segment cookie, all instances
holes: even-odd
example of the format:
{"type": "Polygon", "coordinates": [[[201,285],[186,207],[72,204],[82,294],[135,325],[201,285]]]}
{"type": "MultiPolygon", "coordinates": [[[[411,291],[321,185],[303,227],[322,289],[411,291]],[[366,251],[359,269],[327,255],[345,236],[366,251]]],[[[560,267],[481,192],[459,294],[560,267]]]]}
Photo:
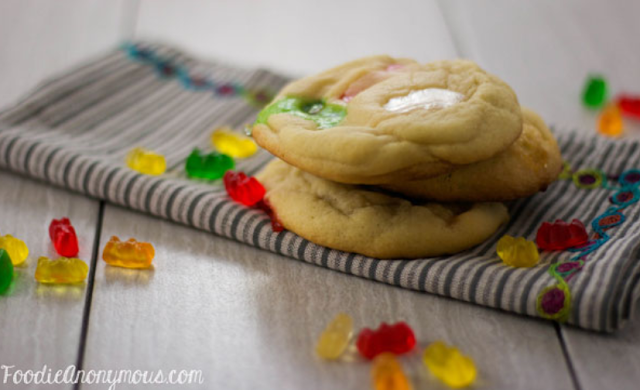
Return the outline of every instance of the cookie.
{"type": "Polygon", "coordinates": [[[486,240],[508,219],[507,209],[502,203],[446,204],[431,202],[413,203],[400,197],[378,192],[365,187],[333,182],[312,175],[274,158],[257,177],[267,190],[265,196],[282,224],[289,230],[317,244],[344,251],[357,253],[378,258],[416,258],[456,253],[472,247],[486,240]]]}
{"type": "Polygon", "coordinates": [[[322,178],[350,184],[389,184],[435,176],[454,170],[459,166],[488,159],[504,150],[516,140],[522,131],[522,118],[516,95],[508,85],[470,61],[458,60],[418,64],[413,61],[382,56],[376,56],[355,61],[316,75],[301,79],[286,86],[260,114],[251,131],[258,144],[286,162],[322,178]]]}
{"type": "Polygon", "coordinates": [[[556,180],[562,169],[562,159],[556,140],[542,119],[533,111],[523,108],[523,130],[521,136],[507,150],[488,160],[466,166],[449,173],[432,178],[389,185],[384,188],[416,198],[444,201],[503,201],[530,196],[544,189],[551,183],[556,180]]]}

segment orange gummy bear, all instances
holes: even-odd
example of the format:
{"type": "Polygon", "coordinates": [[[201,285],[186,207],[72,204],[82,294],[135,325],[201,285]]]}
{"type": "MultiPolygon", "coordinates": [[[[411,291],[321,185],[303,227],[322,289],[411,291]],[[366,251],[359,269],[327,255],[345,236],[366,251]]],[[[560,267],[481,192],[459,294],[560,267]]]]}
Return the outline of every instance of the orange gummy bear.
{"type": "Polygon", "coordinates": [[[106,245],[103,252],[103,260],[108,264],[113,266],[129,268],[147,268],[151,266],[155,253],[154,247],[150,243],[140,242],[132,238],[123,243],[118,237],[113,236],[106,245]]]}

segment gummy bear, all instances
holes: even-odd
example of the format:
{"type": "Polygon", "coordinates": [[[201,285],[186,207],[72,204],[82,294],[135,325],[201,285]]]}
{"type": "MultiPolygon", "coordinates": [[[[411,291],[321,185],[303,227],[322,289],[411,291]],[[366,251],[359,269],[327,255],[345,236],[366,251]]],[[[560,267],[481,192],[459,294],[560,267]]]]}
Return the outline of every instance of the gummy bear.
{"type": "Polygon", "coordinates": [[[457,348],[450,346],[441,341],[436,341],[428,346],[425,350],[423,356],[423,362],[432,374],[437,378],[450,387],[455,388],[462,388],[470,385],[474,382],[477,375],[476,366],[471,358],[462,354],[457,348]]]}
{"type": "Polygon", "coordinates": [[[570,224],[558,219],[554,223],[544,222],[537,231],[536,242],[539,248],[543,250],[562,250],[578,246],[584,244],[588,241],[588,235],[582,222],[574,218],[570,224]]]}
{"type": "Polygon", "coordinates": [[[71,224],[69,219],[65,217],[59,220],[53,219],[49,227],[49,235],[57,252],[62,256],[67,257],[72,257],[77,255],[79,251],[77,238],[75,230],[71,224]]]}
{"type": "Polygon", "coordinates": [[[515,238],[505,234],[497,243],[497,253],[504,263],[510,266],[517,267],[531,267],[537,264],[539,260],[539,254],[535,244],[531,241],[529,241],[522,237],[515,238]]]}
{"type": "Polygon", "coordinates": [[[617,100],[617,104],[622,114],[628,116],[633,117],[636,119],[640,119],[640,96],[620,95],[617,100]]]}
{"type": "Polygon", "coordinates": [[[340,313],[329,323],[322,333],[316,345],[316,353],[321,357],[330,360],[336,359],[341,356],[349,345],[353,332],[353,320],[348,314],[340,313]]]}
{"type": "Polygon", "coordinates": [[[399,322],[393,325],[389,325],[383,322],[377,330],[372,330],[368,328],[364,328],[360,333],[357,340],[356,345],[361,355],[368,359],[372,359],[376,356],[384,352],[391,352],[396,354],[400,354],[408,352],[414,348],[416,344],[416,340],[413,330],[404,322],[399,322]]]}
{"type": "Polygon", "coordinates": [[[266,124],[271,115],[286,113],[308,120],[312,121],[317,125],[318,129],[325,129],[334,127],[343,120],[346,115],[346,108],[342,105],[332,104],[328,104],[323,100],[312,100],[304,98],[286,97],[271,104],[260,112],[257,117],[256,124],[266,124]]]}
{"type": "Polygon", "coordinates": [[[35,274],[35,278],[39,283],[54,284],[65,284],[78,283],[84,281],[87,276],[89,268],[85,262],[77,258],[73,258],[61,257],[55,260],[52,260],[46,257],[39,257],[35,274]]]}
{"type": "Polygon", "coordinates": [[[166,169],[166,162],[164,156],[148,150],[138,147],[136,147],[129,152],[126,158],[126,162],[128,167],[140,173],[151,175],[160,175],[164,173],[166,169]]]}
{"type": "Polygon", "coordinates": [[[245,173],[229,171],[224,174],[224,184],[228,195],[232,199],[246,206],[253,206],[263,199],[266,191],[265,189],[259,181],[253,177],[247,177],[245,173]]]}
{"type": "Polygon", "coordinates": [[[373,385],[374,390],[411,390],[411,385],[395,355],[391,353],[383,353],[378,355],[373,362],[371,374],[373,385]]]}
{"type": "Polygon", "coordinates": [[[590,108],[598,108],[602,106],[605,102],[607,98],[607,84],[604,78],[600,76],[592,76],[588,78],[584,88],[583,95],[583,101],[584,105],[590,108]]]}
{"type": "Polygon", "coordinates": [[[28,256],[29,252],[27,245],[23,241],[12,236],[8,234],[7,235],[0,237],[0,249],[5,249],[14,265],[20,265],[25,261],[28,256]]]}
{"type": "Polygon", "coordinates": [[[611,104],[606,107],[599,115],[598,122],[598,131],[603,135],[611,137],[619,137],[623,132],[624,128],[622,116],[617,105],[611,104]]]}
{"type": "Polygon", "coordinates": [[[271,220],[272,230],[275,232],[280,232],[284,230],[284,227],[279,219],[277,215],[266,198],[264,198],[256,204],[256,207],[263,210],[267,214],[271,220]]]}
{"type": "Polygon", "coordinates": [[[219,128],[214,131],[211,137],[211,141],[214,146],[219,152],[235,158],[246,158],[256,153],[257,149],[256,143],[250,138],[236,133],[227,128],[219,128]]]}
{"type": "Polygon", "coordinates": [[[12,281],[14,268],[12,262],[12,260],[9,255],[5,249],[0,249],[0,294],[5,292],[9,287],[12,281]]]}
{"type": "Polygon", "coordinates": [[[127,268],[149,268],[153,260],[155,253],[154,247],[149,243],[143,242],[139,242],[135,239],[131,238],[124,243],[117,237],[113,235],[106,245],[103,251],[103,259],[108,265],[127,268]]]}
{"type": "Polygon", "coordinates": [[[213,152],[206,154],[196,148],[191,152],[186,161],[186,172],[189,177],[210,180],[216,180],[222,178],[226,171],[234,168],[234,160],[230,157],[224,154],[213,152]]]}

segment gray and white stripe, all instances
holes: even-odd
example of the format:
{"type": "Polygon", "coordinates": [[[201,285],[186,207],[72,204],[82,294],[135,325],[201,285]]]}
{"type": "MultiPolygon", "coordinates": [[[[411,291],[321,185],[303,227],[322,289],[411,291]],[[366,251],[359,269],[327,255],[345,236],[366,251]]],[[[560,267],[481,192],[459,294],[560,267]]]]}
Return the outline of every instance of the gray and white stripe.
{"type": "MultiPolygon", "coordinates": [[[[229,125],[238,128],[254,119],[258,110],[241,98],[217,98],[210,92],[186,91],[177,80],[158,78],[152,67],[129,60],[121,51],[114,51],[44,84],[12,108],[0,114],[0,167],[28,175],[65,188],[211,232],[296,259],[342,272],[410,289],[438,294],[512,312],[536,316],[536,294],[555,281],[547,271],[549,264],[570,258],[570,252],[544,253],[540,265],[530,269],[516,269],[503,266],[495,254],[495,243],[504,233],[534,239],[538,226],[544,221],[578,218],[587,223],[608,208],[611,190],[581,190],[566,181],[555,182],[546,192],[509,204],[512,220],[488,241],[468,251],[454,256],[412,260],[380,260],[318,246],[290,232],[274,233],[264,212],[238,205],[227,198],[221,185],[187,180],[183,170],[184,160],[193,147],[208,149],[210,130],[218,126],[229,125]],[[122,160],[130,147],[138,145],[156,150],[166,156],[169,168],[163,177],[144,176],[126,168],[122,160]]],[[[624,210],[627,222],[611,231],[613,239],[589,257],[585,267],[570,283],[574,301],[569,323],[600,331],[613,331],[628,319],[639,295],[640,264],[638,260],[640,205],[635,204],[624,210]]],[[[637,142],[608,140],[584,135],[573,129],[558,136],[564,157],[575,168],[597,168],[615,176],[640,160],[640,148],[637,142]]],[[[146,44],[164,57],[172,58],[219,82],[235,81],[250,89],[279,90],[289,79],[266,70],[244,70],[220,64],[197,61],[169,47],[146,44]]],[[[238,161],[237,169],[253,174],[272,157],[262,150],[251,158],[238,161]]]]}

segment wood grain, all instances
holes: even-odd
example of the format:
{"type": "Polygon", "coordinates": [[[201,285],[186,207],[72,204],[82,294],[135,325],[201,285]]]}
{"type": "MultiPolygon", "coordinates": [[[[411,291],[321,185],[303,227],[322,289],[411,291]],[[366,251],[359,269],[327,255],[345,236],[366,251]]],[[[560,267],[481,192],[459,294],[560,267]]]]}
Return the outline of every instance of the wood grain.
{"type": "Polygon", "coordinates": [[[213,1],[183,0],[179,2],[168,0],[141,0],[135,36],[158,39],[176,44],[204,57],[217,58],[244,66],[264,66],[293,75],[307,75],[362,56],[386,53],[426,61],[455,56],[450,38],[435,1],[414,1],[410,0],[382,1],[357,0],[348,2],[337,0],[291,2],[287,0],[263,2],[247,0],[237,1],[213,1]]]}
{"type": "Polygon", "coordinates": [[[430,342],[441,339],[459,346],[476,360],[481,374],[477,388],[506,389],[526,389],[534,382],[542,388],[573,388],[552,324],[388,286],[302,263],[205,233],[116,207],[107,206],[104,217],[101,245],[112,235],[152,242],[157,250],[153,270],[135,271],[110,267],[101,261],[97,268],[85,358],[85,368],[120,369],[200,369],[204,371],[204,388],[359,389],[368,387],[370,366],[351,351],[342,362],[322,362],[312,354],[315,339],[329,320],[340,311],[353,315],[357,327],[376,327],[382,321],[405,320],[415,328],[421,349],[402,359],[417,388],[438,388],[438,384],[426,374],[421,362],[421,350],[430,342]]]}
{"type": "MultiPolygon", "coordinates": [[[[444,1],[439,2],[461,56],[475,60],[488,70],[498,75],[510,84],[518,95],[520,103],[537,111],[559,130],[573,128],[595,135],[597,112],[582,108],[581,95],[585,81],[590,73],[600,73],[608,79],[612,96],[622,92],[640,91],[640,81],[637,70],[640,66],[640,42],[636,37],[640,36],[640,26],[635,17],[640,14],[640,2],[631,0],[607,2],[588,0],[578,2],[547,1],[525,2],[502,0],[483,0],[471,2],[457,0],[444,1]]],[[[640,139],[640,121],[625,121],[628,136],[640,139]]]]}
{"type": "MultiPolygon", "coordinates": [[[[370,368],[351,351],[341,363],[320,362],[312,353],[313,342],[324,325],[337,311],[352,313],[358,326],[375,326],[381,321],[405,320],[415,327],[421,347],[438,338],[456,344],[476,359],[480,370],[479,389],[574,388],[553,324],[375,283],[316,267],[116,207],[106,207],[101,247],[112,234],[152,241],[158,251],[153,271],[127,271],[98,264],[84,363],[85,368],[112,369],[203,369],[205,383],[184,388],[261,388],[304,389],[368,388],[370,368]]],[[[604,2],[582,1],[579,6],[562,2],[462,1],[430,2],[311,2],[294,7],[284,0],[265,5],[251,1],[221,2],[142,0],[139,16],[134,16],[136,1],[68,0],[46,3],[33,0],[6,0],[0,3],[1,108],[14,101],[43,78],[100,53],[135,31],[136,38],[157,38],[185,47],[200,56],[218,58],[248,66],[263,65],[294,74],[307,74],[358,56],[387,52],[424,61],[461,56],[472,58],[513,85],[522,103],[540,112],[550,123],[575,125],[586,131],[594,131],[595,113],[581,109],[579,95],[588,72],[604,72],[615,91],[640,91],[637,71],[640,67],[640,25],[635,20],[640,4],[633,1],[604,2]]],[[[22,369],[63,368],[76,362],[86,289],[44,288],[32,280],[38,254],[52,254],[45,228],[51,218],[69,214],[81,234],[83,259],[89,261],[98,208],[97,202],[0,171],[0,231],[26,239],[32,252],[26,268],[20,269],[12,292],[0,298],[0,362],[22,369]]],[[[581,388],[638,388],[640,327],[632,325],[615,336],[604,336],[563,327],[562,336],[581,388]]],[[[443,388],[423,371],[418,352],[402,359],[417,388],[443,388]]],[[[627,123],[632,136],[640,133],[632,123],[627,123]]]]}
{"type": "Polygon", "coordinates": [[[622,390],[629,390],[638,389],[640,377],[640,314],[637,309],[633,320],[627,327],[612,335],[601,335],[571,327],[563,327],[562,332],[581,388],[585,390],[591,390],[611,388],[622,390]]]}
{"type": "Polygon", "coordinates": [[[50,77],[88,60],[94,56],[101,55],[105,50],[113,48],[122,40],[131,29],[130,22],[125,16],[132,13],[130,0],[61,0],[52,2],[33,0],[2,0],[0,4],[0,64],[2,64],[2,73],[0,77],[0,110],[15,102],[45,78],[50,77]]]}
{"type": "MultiPolygon", "coordinates": [[[[80,249],[79,257],[90,264],[97,220],[98,202],[75,194],[0,171],[0,234],[10,234],[25,241],[30,251],[26,264],[16,267],[13,284],[0,298],[0,333],[2,337],[0,344],[0,365],[15,366],[12,370],[41,370],[45,365],[53,370],[64,369],[76,363],[85,302],[86,284],[68,286],[42,285],[35,281],[34,275],[39,255],[57,258],[48,234],[48,225],[52,219],[66,216],[70,218],[78,233],[80,249]]],[[[57,386],[51,385],[50,389],[71,388],[67,385],[57,386]]],[[[8,388],[31,388],[25,385],[8,388]]],[[[0,384],[4,375],[3,370],[0,374],[0,384]]]]}
{"type": "MultiPolygon", "coordinates": [[[[48,236],[48,225],[52,218],[70,217],[79,235],[80,243],[80,257],[90,264],[97,223],[98,205],[97,201],[15,175],[0,171],[0,234],[12,234],[24,240],[31,250],[26,265],[16,269],[13,285],[9,292],[0,297],[0,365],[15,366],[10,370],[42,370],[45,365],[51,370],[65,369],[77,362],[85,304],[87,284],[76,286],[47,286],[38,284],[34,278],[38,256],[56,257],[48,236]]],[[[2,68],[0,79],[0,110],[14,103],[46,78],[68,69],[116,45],[123,36],[122,14],[131,11],[126,0],[107,1],[101,0],[64,0],[53,2],[44,2],[32,0],[8,0],[0,2],[0,61],[2,68]]],[[[13,385],[8,381],[8,389],[43,388],[35,385],[13,385]]],[[[73,385],[45,385],[49,389],[70,389],[73,385]]]]}

